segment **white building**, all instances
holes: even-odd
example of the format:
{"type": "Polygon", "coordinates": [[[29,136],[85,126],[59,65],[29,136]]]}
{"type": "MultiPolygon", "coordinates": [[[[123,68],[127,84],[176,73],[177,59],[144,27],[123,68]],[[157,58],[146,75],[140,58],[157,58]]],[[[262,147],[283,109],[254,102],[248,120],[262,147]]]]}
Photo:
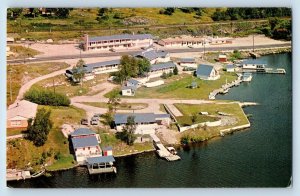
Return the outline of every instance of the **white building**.
{"type": "Polygon", "coordinates": [[[178,62],[178,66],[179,65],[183,67],[188,67],[197,68],[197,64],[195,60],[195,58],[180,58],[178,62]]]}
{"type": "Polygon", "coordinates": [[[107,51],[111,49],[135,49],[148,47],[152,45],[153,43],[153,36],[150,34],[126,34],[107,36],[89,37],[86,33],[83,39],[84,43],[83,47],[85,51],[90,50],[107,50],[107,51]]]}
{"type": "Polygon", "coordinates": [[[226,71],[229,72],[235,72],[235,66],[232,64],[228,64],[226,67],[226,71]]]}
{"type": "Polygon", "coordinates": [[[134,96],[137,88],[136,86],[123,86],[121,90],[122,97],[123,96],[134,96]]]}
{"type": "Polygon", "coordinates": [[[148,49],[150,50],[143,51],[136,54],[134,56],[138,58],[143,58],[149,60],[151,64],[161,63],[164,62],[169,62],[170,60],[170,54],[168,52],[160,50],[156,51],[158,50],[148,49]]]}
{"type": "Polygon", "coordinates": [[[100,141],[100,139],[99,135],[90,130],[86,128],[81,128],[74,131],[74,132],[70,134],[71,139],[76,160],[79,164],[85,164],[87,159],[88,158],[93,157],[97,157],[102,156],[102,151],[99,145],[100,141]]]}
{"type": "Polygon", "coordinates": [[[197,77],[203,80],[216,80],[220,78],[220,74],[219,73],[214,67],[210,65],[200,64],[197,69],[196,73],[197,77]]]}
{"type": "Polygon", "coordinates": [[[162,63],[151,65],[150,71],[148,73],[148,78],[152,78],[159,77],[163,75],[163,73],[168,73],[173,72],[173,71],[176,66],[173,62],[165,62],[167,63],[162,63]]]}
{"type": "Polygon", "coordinates": [[[155,130],[161,125],[169,126],[170,122],[171,122],[170,115],[168,114],[164,114],[144,113],[119,113],[115,114],[114,119],[115,127],[117,131],[122,131],[124,126],[128,123],[127,122],[128,117],[132,116],[136,125],[135,135],[136,134],[151,134],[155,133],[155,130]]]}

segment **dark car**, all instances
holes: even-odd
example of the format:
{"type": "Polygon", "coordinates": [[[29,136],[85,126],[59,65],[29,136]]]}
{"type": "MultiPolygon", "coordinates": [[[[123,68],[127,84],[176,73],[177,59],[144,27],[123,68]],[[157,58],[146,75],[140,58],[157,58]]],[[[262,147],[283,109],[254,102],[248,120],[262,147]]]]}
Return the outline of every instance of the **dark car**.
{"type": "Polygon", "coordinates": [[[88,125],[88,119],[81,119],[81,124],[84,125],[88,125]]]}
{"type": "Polygon", "coordinates": [[[101,114],[100,113],[96,113],[92,116],[95,117],[100,118],[101,116],[101,114]]]}

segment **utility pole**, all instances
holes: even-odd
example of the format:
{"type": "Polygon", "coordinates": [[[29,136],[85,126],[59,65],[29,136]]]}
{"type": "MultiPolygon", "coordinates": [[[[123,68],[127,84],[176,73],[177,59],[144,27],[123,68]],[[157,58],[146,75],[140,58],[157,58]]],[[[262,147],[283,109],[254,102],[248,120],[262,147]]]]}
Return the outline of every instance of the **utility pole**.
{"type": "Polygon", "coordinates": [[[203,52],[203,60],[205,57],[205,39],[204,37],[203,42],[204,49],[203,52]]]}
{"type": "Polygon", "coordinates": [[[253,53],[254,51],[254,34],[252,35],[253,41],[253,53]]]}
{"type": "Polygon", "coordinates": [[[12,70],[11,69],[9,70],[10,76],[10,100],[12,103],[12,82],[11,77],[12,79],[11,74],[12,70]]]}

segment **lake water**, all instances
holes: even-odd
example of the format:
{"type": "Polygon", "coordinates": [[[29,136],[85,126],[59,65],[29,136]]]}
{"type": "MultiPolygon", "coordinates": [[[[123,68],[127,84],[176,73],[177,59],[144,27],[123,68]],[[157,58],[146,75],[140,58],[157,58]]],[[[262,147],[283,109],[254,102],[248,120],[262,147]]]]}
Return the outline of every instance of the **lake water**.
{"type": "Polygon", "coordinates": [[[104,187],[287,187],[292,173],[292,65],[291,53],[285,53],[283,54],[268,55],[252,61],[259,63],[266,63],[268,67],[274,67],[286,68],[287,75],[258,74],[254,74],[252,81],[248,84],[244,83],[230,90],[228,94],[223,96],[217,96],[217,99],[229,99],[234,100],[258,102],[261,105],[248,107],[244,109],[247,114],[252,114],[251,121],[251,128],[205,142],[178,149],[178,153],[182,160],[175,162],[168,162],[158,158],[154,152],[147,153],[121,158],[116,158],[118,175],[108,174],[89,176],[85,167],[80,167],[65,171],[55,172],[52,177],[42,177],[25,181],[9,182],[7,186],[14,187],[93,187],[97,188],[104,187]]]}

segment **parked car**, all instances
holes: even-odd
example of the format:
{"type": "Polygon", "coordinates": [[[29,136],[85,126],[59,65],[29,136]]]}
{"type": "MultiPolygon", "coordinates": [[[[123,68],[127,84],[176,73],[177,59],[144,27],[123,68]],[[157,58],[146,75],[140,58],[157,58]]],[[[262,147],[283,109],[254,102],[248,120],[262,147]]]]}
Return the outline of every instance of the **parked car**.
{"type": "Polygon", "coordinates": [[[88,119],[81,119],[81,124],[84,125],[88,125],[88,119]]]}
{"type": "Polygon", "coordinates": [[[116,50],[112,48],[110,48],[109,51],[114,52],[116,52],[116,50]]]}
{"type": "Polygon", "coordinates": [[[95,117],[100,118],[101,116],[101,114],[100,113],[96,113],[92,116],[95,117]]]}
{"type": "Polygon", "coordinates": [[[98,117],[92,117],[90,123],[92,125],[98,125],[99,121],[98,117]]]}

